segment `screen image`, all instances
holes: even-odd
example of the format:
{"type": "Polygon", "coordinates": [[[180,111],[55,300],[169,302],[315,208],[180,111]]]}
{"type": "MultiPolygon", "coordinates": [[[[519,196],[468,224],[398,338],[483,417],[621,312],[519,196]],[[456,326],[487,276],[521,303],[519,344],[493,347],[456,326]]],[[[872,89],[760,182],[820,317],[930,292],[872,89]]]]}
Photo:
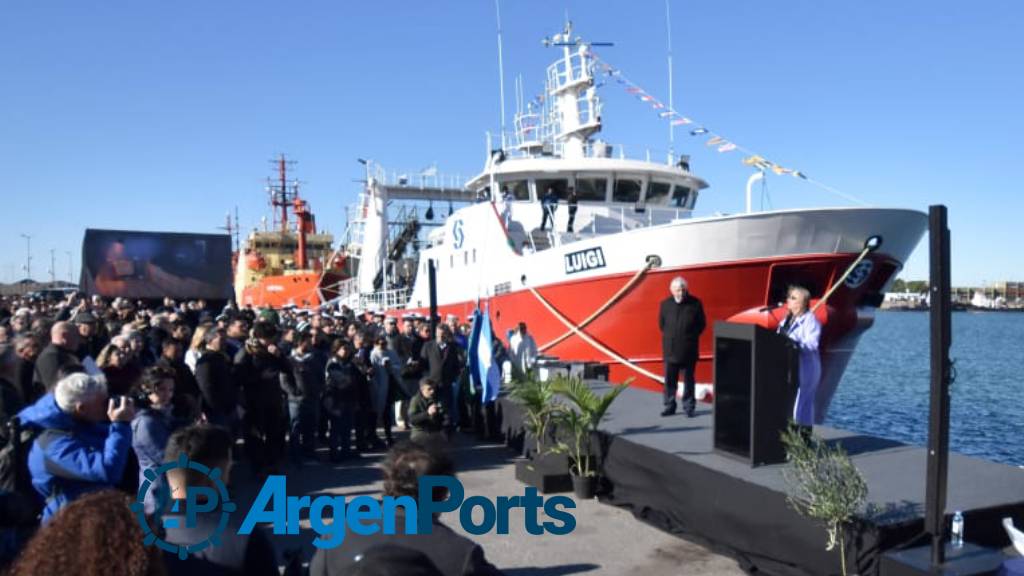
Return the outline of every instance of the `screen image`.
{"type": "Polygon", "coordinates": [[[98,294],[105,297],[199,299],[225,299],[231,296],[231,241],[228,235],[105,230],[87,229],[83,243],[81,289],[89,295],[98,294]]]}

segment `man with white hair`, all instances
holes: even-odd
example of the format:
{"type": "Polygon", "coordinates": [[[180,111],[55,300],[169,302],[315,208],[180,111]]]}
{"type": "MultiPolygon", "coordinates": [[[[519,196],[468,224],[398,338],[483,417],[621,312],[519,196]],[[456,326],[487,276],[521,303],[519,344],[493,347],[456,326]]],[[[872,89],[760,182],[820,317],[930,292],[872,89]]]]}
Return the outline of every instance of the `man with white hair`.
{"type": "Polygon", "coordinates": [[[687,282],[682,276],[676,276],[670,283],[671,296],[665,299],[660,306],[658,322],[662,337],[663,358],[665,370],[663,397],[664,409],[661,416],[670,416],[676,412],[676,395],[679,373],[683,372],[684,388],[682,401],[684,411],[688,417],[693,417],[695,408],[695,369],[699,351],[699,337],[707,325],[701,301],[689,293],[687,282]]]}
{"type": "Polygon", "coordinates": [[[45,501],[43,522],[47,521],[60,509],[83,494],[116,486],[121,482],[131,448],[131,422],[135,412],[130,398],[109,399],[104,378],[76,373],[61,379],[53,390],[19,413],[18,417],[22,426],[34,430],[37,435],[28,457],[28,466],[34,488],[45,501]]]}

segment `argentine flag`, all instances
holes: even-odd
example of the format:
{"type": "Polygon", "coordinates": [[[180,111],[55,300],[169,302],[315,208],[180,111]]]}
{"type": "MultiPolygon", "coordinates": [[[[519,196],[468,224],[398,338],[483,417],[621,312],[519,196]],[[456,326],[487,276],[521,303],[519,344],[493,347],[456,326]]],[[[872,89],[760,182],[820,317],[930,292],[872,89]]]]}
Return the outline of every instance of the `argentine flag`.
{"type": "Polygon", "coordinates": [[[482,390],[482,402],[492,402],[496,400],[499,394],[501,381],[500,368],[495,364],[493,356],[491,326],[489,316],[489,306],[485,306],[484,313],[480,313],[479,309],[474,312],[474,321],[468,353],[470,368],[474,391],[478,388],[482,390]]]}

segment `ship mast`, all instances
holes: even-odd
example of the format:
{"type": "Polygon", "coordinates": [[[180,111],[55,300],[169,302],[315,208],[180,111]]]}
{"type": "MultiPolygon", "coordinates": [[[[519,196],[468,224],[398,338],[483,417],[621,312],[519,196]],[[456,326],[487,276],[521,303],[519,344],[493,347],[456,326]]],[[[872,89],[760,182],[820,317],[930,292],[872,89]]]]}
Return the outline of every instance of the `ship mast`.
{"type": "Polygon", "coordinates": [[[273,207],[280,208],[280,230],[283,235],[288,233],[289,227],[288,209],[294,205],[294,201],[298,196],[298,181],[289,182],[287,178],[287,168],[296,162],[287,160],[285,154],[280,154],[278,159],[272,161],[277,165],[278,179],[276,183],[268,177],[267,190],[270,195],[270,202],[273,207]]]}

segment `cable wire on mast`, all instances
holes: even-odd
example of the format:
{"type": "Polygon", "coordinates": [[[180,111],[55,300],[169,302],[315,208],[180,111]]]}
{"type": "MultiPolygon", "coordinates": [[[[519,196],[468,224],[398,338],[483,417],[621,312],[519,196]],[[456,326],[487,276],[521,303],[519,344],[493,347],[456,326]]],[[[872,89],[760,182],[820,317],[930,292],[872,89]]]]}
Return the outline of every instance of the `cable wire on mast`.
{"type": "MultiPolygon", "coordinates": [[[[668,84],[669,110],[675,110],[673,98],[673,61],[672,44],[671,21],[669,0],[665,0],[667,36],[667,48],[668,84]]],[[[669,159],[670,163],[674,163],[675,159],[674,146],[674,123],[669,121],[669,159]]]]}
{"type": "Polygon", "coordinates": [[[502,36],[501,18],[500,15],[500,0],[495,0],[497,27],[498,58],[499,72],[500,113],[501,131],[501,146],[502,150],[506,150],[506,120],[503,65],[502,36]]]}

